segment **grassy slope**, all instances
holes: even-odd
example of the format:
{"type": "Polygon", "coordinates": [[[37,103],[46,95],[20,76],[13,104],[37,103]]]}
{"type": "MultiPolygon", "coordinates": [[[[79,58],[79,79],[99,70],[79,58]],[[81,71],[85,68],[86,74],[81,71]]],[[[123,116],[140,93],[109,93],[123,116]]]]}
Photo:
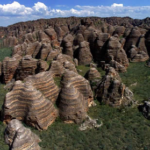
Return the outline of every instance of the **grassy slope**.
{"type": "Polygon", "coordinates": [[[11,56],[12,53],[11,48],[1,48],[0,51],[0,61],[4,61],[3,60],[7,55],[8,57],[11,56]]]}
{"type": "MultiPolygon", "coordinates": [[[[43,150],[48,150],[52,149],[57,150],[112,150],[150,150],[150,141],[149,143],[150,135],[150,121],[146,120],[138,110],[137,108],[131,108],[121,111],[117,109],[109,107],[110,106],[101,105],[97,101],[97,106],[89,109],[89,114],[91,117],[96,118],[103,121],[104,125],[99,129],[94,129],[81,132],[78,129],[78,125],[72,124],[64,124],[61,120],[57,119],[57,121],[50,126],[47,131],[40,132],[35,129],[31,128],[33,132],[34,132],[41,137],[42,141],[40,144],[43,150]]],[[[150,83],[149,79],[150,73],[150,68],[144,67],[145,63],[132,63],[128,69],[127,73],[121,74],[123,82],[129,86],[137,81],[137,86],[130,87],[134,92],[137,100],[141,101],[146,98],[150,97],[149,90],[150,83]]],[[[2,149],[7,149],[7,147],[4,143],[2,130],[4,130],[4,126],[0,122],[0,144],[2,149]]],[[[87,67],[79,66],[78,68],[83,69],[82,76],[88,69],[87,67]]],[[[5,94],[5,91],[0,91],[4,94],[0,97],[1,101],[5,94]]],[[[99,70],[103,76],[103,72],[101,72],[101,68],[99,70]]],[[[58,81],[59,83],[59,79],[55,79],[58,81]]]]}
{"type": "Polygon", "coordinates": [[[127,85],[126,86],[130,87],[130,88],[133,92],[135,96],[136,100],[140,101],[144,101],[142,100],[150,98],[150,91],[149,93],[150,85],[150,68],[149,68],[145,66],[145,62],[141,62],[137,63],[130,63],[130,65],[126,73],[124,73],[120,74],[123,82],[127,85]],[[135,83],[137,83],[137,85],[136,86],[132,86],[130,85],[135,83]]]}

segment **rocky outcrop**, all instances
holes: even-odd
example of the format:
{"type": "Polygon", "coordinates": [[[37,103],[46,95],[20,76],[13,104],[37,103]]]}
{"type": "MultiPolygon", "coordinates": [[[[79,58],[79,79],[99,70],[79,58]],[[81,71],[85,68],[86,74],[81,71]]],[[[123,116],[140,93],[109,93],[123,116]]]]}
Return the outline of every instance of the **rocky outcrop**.
{"type": "Polygon", "coordinates": [[[70,34],[66,35],[63,39],[62,44],[64,48],[63,51],[64,54],[68,55],[73,58],[74,51],[73,50],[73,43],[74,37],[70,34]]]}
{"type": "MultiPolygon", "coordinates": [[[[28,45],[25,41],[23,44],[19,44],[13,47],[12,51],[12,55],[13,57],[16,53],[17,54],[21,56],[23,56],[27,53],[26,52],[28,45]]],[[[33,42],[33,44],[34,44],[34,43],[33,42]]],[[[31,45],[30,44],[30,46],[31,46],[31,45]]],[[[29,52],[29,49],[28,50],[29,52]]],[[[31,50],[31,52],[32,52],[32,51],[31,50]]]]}
{"type": "Polygon", "coordinates": [[[67,61],[73,64],[74,64],[73,60],[69,55],[63,54],[60,53],[56,58],[56,60],[60,62],[62,64],[63,64],[67,61]]]}
{"type": "Polygon", "coordinates": [[[106,47],[104,46],[107,44],[105,44],[108,39],[109,39],[110,35],[111,34],[105,33],[99,33],[96,40],[95,44],[95,48],[93,52],[93,56],[95,61],[99,61],[105,58],[104,57],[106,47]]]}
{"type": "Polygon", "coordinates": [[[42,93],[45,97],[46,98],[52,102],[54,103],[56,101],[59,94],[59,89],[55,83],[52,75],[51,72],[47,71],[48,72],[42,72],[32,76],[27,77],[25,80],[27,83],[32,83],[33,86],[42,93]]]}
{"type": "Polygon", "coordinates": [[[47,61],[52,60],[54,60],[61,52],[61,48],[56,48],[58,49],[52,49],[50,52],[47,57],[47,61]]]}
{"type": "Polygon", "coordinates": [[[111,60],[109,63],[110,67],[113,67],[116,71],[121,72],[126,72],[126,68],[121,64],[114,60],[111,60]]]}
{"type": "Polygon", "coordinates": [[[110,67],[107,71],[105,76],[103,78],[97,89],[96,96],[98,99],[99,100],[104,103],[114,107],[127,106],[132,104],[133,100],[133,93],[122,83],[120,78],[118,74],[114,69],[115,68],[110,67]]]}
{"type": "Polygon", "coordinates": [[[137,27],[136,27],[132,29],[128,37],[127,38],[124,48],[127,53],[128,53],[128,52],[130,49],[132,45],[133,45],[137,46],[139,39],[141,35],[141,34],[137,27]]]}
{"type": "Polygon", "coordinates": [[[139,51],[141,50],[139,49],[134,45],[132,45],[132,46],[128,53],[129,53],[129,57],[131,62],[141,62],[145,61],[149,59],[149,57],[147,53],[148,52],[143,51],[139,51]]]}
{"type": "Polygon", "coordinates": [[[125,69],[129,66],[129,62],[128,61],[127,56],[123,48],[122,47],[122,46],[119,41],[118,36],[112,36],[109,40],[107,45],[106,60],[105,58],[106,62],[110,63],[109,62],[112,60],[114,60],[120,64],[125,67],[125,69]]]}
{"type": "Polygon", "coordinates": [[[12,119],[14,120],[11,120],[9,124],[8,124],[6,129],[5,132],[5,140],[6,144],[8,144],[10,148],[10,150],[39,150],[41,149],[38,144],[40,142],[41,142],[40,138],[29,129],[23,126],[21,122],[16,119],[12,119]]]}
{"type": "Polygon", "coordinates": [[[49,66],[47,62],[42,60],[39,60],[38,62],[38,66],[37,69],[38,67],[37,72],[44,72],[48,70],[49,66]]]}
{"type": "Polygon", "coordinates": [[[119,37],[122,37],[123,36],[125,31],[125,27],[123,26],[117,26],[115,29],[114,34],[118,34],[119,37]]]}
{"type": "Polygon", "coordinates": [[[72,71],[66,70],[63,77],[62,82],[62,88],[60,93],[59,106],[60,117],[67,123],[73,123],[73,122],[77,123],[81,122],[85,119],[88,108],[88,106],[90,106],[93,100],[93,94],[90,86],[88,81],[83,77],[72,71]]]}
{"type": "Polygon", "coordinates": [[[10,36],[6,38],[3,40],[2,46],[5,47],[12,47],[18,44],[18,39],[14,36],[10,36]]]}
{"type": "Polygon", "coordinates": [[[98,119],[93,119],[88,116],[87,117],[84,122],[83,122],[79,128],[80,131],[83,131],[88,129],[99,128],[103,125],[102,121],[101,124],[99,124],[97,123],[98,119]]]}
{"type": "Polygon", "coordinates": [[[18,56],[20,55],[14,55],[14,57],[10,58],[9,57],[5,57],[5,60],[4,58],[2,66],[3,78],[3,82],[5,83],[9,83],[7,82],[11,81],[15,74],[17,67],[18,69],[19,62],[21,58],[21,57],[18,56]]]}
{"type": "MultiPolygon", "coordinates": [[[[24,121],[29,125],[30,125],[38,129],[39,130],[46,130],[50,124],[51,125],[53,123],[58,115],[58,111],[57,110],[54,106],[52,102],[46,98],[45,93],[43,94],[39,91],[45,91],[37,88],[34,88],[38,85],[33,85],[28,79],[28,82],[23,83],[20,81],[16,81],[13,87],[12,91],[8,92],[6,95],[3,108],[3,120],[4,122],[8,122],[12,120],[12,119],[16,119],[24,121]]],[[[39,81],[36,82],[40,82],[40,79],[39,81]]]]}
{"type": "Polygon", "coordinates": [[[141,110],[145,118],[150,119],[150,101],[145,101],[143,105],[139,106],[141,107],[141,110]]]}
{"type": "Polygon", "coordinates": [[[12,58],[6,57],[3,61],[2,65],[2,69],[1,74],[3,75],[3,79],[5,83],[7,83],[12,80],[13,77],[16,80],[23,80],[30,75],[33,75],[40,72],[47,71],[49,67],[48,63],[45,61],[32,58],[31,55],[26,55],[23,57],[17,54],[15,54],[12,58]]]}
{"type": "Polygon", "coordinates": [[[79,48],[78,61],[79,59],[79,65],[85,65],[90,64],[93,58],[93,57],[90,51],[89,43],[85,41],[84,41],[80,43],[79,48]]]}
{"type": "Polygon", "coordinates": [[[101,76],[97,69],[95,68],[90,68],[90,70],[86,73],[85,78],[90,81],[95,79],[99,79],[101,76]]]}
{"type": "Polygon", "coordinates": [[[77,72],[76,67],[75,69],[75,65],[71,57],[67,55],[63,54],[59,54],[56,58],[57,59],[51,62],[50,71],[53,76],[62,76],[65,70],[65,69],[69,69],[71,71],[77,72]]]}
{"type": "Polygon", "coordinates": [[[37,63],[38,61],[37,59],[33,59],[30,55],[27,55],[23,57],[20,62],[16,70],[15,76],[16,80],[22,80],[29,76],[30,75],[34,75],[36,71],[37,67],[37,63]]]}
{"type": "Polygon", "coordinates": [[[59,77],[63,75],[64,71],[64,68],[62,64],[58,61],[52,61],[51,63],[50,70],[49,70],[53,76],[54,77],[59,76],[59,77]]]}

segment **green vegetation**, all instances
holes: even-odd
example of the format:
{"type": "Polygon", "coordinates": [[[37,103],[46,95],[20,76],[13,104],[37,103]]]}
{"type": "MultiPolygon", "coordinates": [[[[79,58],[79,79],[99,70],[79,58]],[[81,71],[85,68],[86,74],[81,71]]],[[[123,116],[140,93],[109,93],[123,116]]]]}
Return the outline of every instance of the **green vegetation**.
{"type": "Polygon", "coordinates": [[[83,66],[85,65],[79,65],[81,66],[77,66],[78,73],[83,76],[85,76],[85,75],[90,68],[90,66],[89,65],[83,66]]]}
{"type": "Polygon", "coordinates": [[[61,82],[61,77],[54,77],[55,84],[59,87],[61,86],[60,80],[61,82]]]}
{"type": "Polygon", "coordinates": [[[47,60],[47,63],[50,67],[50,65],[52,61],[53,60],[49,60],[48,62],[47,60]]]}
{"type": "Polygon", "coordinates": [[[3,61],[4,58],[8,56],[8,57],[11,56],[12,52],[12,48],[1,48],[0,51],[0,61],[3,61]]]}
{"type": "Polygon", "coordinates": [[[0,44],[1,44],[6,37],[4,37],[0,39],[0,44]]]}
{"type": "MultiPolygon", "coordinates": [[[[79,131],[78,128],[79,126],[75,124],[64,124],[59,118],[49,127],[47,131],[40,132],[34,128],[30,127],[33,132],[37,134],[41,138],[42,142],[40,144],[43,150],[51,150],[49,149],[58,150],[150,150],[150,141],[149,143],[150,135],[150,121],[144,118],[142,114],[138,111],[137,107],[133,108],[122,109],[122,110],[114,108],[104,105],[100,105],[98,101],[96,101],[97,105],[98,106],[90,108],[89,113],[88,113],[91,117],[96,118],[103,122],[103,126],[98,129],[93,129],[85,131],[79,131]]],[[[145,99],[150,97],[149,88],[150,90],[150,68],[145,67],[145,62],[140,63],[131,63],[126,73],[121,73],[122,81],[134,92],[136,100],[140,102],[145,99]]],[[[0,148],[4,150],[9,148],[5,145],[3,137],[4,126],[0,121],[0,148]]],[[[90,67],[87,66],[79,66],[76,68],[83,70],[80,74],[84,75],[90,67]]],[[[0,93],[3,95],[0,95],[1,102],[0,104],[1,106],[6,91],[2,89],[3,85],[0,85],[0,93]]],[[[60,77],[55,78],[55,82],[60,83],[60,77]]],[[[103,76],[105,72],[98,68],[98,69],[103,76]]]]}
{"type": "MultiPolygon", "coordinates": [[[[4,139],[4,131],[6,127],[6,125],[4,125],[0,120],[0,149],[4,150],[8,150],[10,148],[5,144],[4,139]]],[[[4,100],[4,98],[6,94],[8,91],[6,90],[4,90],[4,85],[0,83],[0,110],[1,110],[4,100]]]]}
{"type": "Polygon", "coordinates": [[[141,102],[142,101],[146,99],[150,98],[150,91],[149,93],[150,85],[150,68],[149,68],[145,66],[147,64],[144,62],[140,62],[138,63],[130,63],[130,64],[129,68],[128,68],[126,73],[121,73],[120,75],[122,79],[122,80],[125,84],[127,86],[132,90],[136,99],[137,100],[141,102]]]}

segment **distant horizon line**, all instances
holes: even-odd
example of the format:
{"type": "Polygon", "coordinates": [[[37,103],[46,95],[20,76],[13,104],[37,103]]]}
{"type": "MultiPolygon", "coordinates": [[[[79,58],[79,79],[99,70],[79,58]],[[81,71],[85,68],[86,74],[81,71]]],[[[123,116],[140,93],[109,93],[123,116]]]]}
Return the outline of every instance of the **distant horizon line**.
{"type": "Polygon", "coordinates": [[[107,17],[93,16],[71,16],[67,17],[58,17],[44,18],[35,19],[24,21],[17,22],[9,25],[7,26],[0,26],[0,28],[7,28],[7,27],[15,25],[20,23],[31,22],[41,20],[45,20],[56,19],[60,19],[63,18],[61,19],[70,18],[129,18],[135,20],[144,20],[148,18],[150,18],[150,17],[146,17],[142,19],[137,18],[133,18],[129,16],[119,17],[121,16],[115,16],[107,17]]]}

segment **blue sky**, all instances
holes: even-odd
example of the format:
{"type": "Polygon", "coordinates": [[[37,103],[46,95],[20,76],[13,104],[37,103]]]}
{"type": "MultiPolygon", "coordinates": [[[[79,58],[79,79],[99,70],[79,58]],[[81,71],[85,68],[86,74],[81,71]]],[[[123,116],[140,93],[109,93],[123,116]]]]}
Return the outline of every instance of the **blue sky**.
{"type": "Polygon", "coordinates": [[[15,0],[17,1],[11,0],[0,0],[0,26],[7,26],[14,23],[22,21],[33,20],[43,18],[65,17],[74,16],[93,16],[106,17],[117,16],[121,17],[128,16],[133,18],[142,19],[148,17],[150,17],[150,0],[119,0],[83,0],[55,0],[51,1],[47,0],[15,0]]]}

